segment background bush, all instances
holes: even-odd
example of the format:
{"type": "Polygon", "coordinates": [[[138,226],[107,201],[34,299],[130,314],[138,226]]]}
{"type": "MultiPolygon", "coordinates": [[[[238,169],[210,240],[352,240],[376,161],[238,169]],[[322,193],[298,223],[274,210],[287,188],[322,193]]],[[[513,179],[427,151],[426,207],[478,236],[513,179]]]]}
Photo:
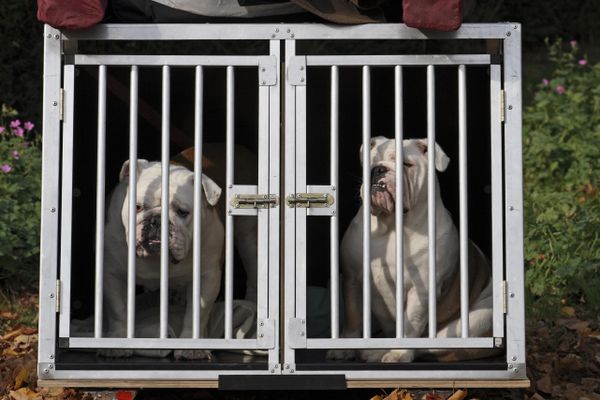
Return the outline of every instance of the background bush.
{"type": "Polygon", "coordinates": [[[40,193],[41,185],[41,154],[40,141],[32,123],[18,119],[17,112],[3,104],[0,116],[0,276],[0,287],[13,287],[24,284],[29,285],[37,281],[37,275],[39,260],[40,193]]]}
{"type": "Polygon", "coordinates": [[[549,57],[554,66],[552,74],[538,84],[533,103],[526,108],[523,116],[524,130],[524,158],[527,286],[536,299],[535,305],[537,310],[543,312],[549,305],[553,308],[559,304],[586,304],[589,311],[596,312],[600,309],[600,203],[599,189],[600,169],[600,64],[590,65],[586,58],[577,56],[577,42],[564,43],[559,41],[549,47],[549,57]]]}

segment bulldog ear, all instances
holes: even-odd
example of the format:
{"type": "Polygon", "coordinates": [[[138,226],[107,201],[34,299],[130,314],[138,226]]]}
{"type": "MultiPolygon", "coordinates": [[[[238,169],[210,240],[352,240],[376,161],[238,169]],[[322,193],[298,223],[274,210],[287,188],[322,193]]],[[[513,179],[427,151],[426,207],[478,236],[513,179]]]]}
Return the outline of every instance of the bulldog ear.
{"type": "MultiPolygon", "coordinates": [[[[130,169],[130,164],[129,160],[126,160],[123,164],[120,172],[119,177],[120,182],[126,181],[128,182],[129,181],[130,169]]],[[[140,174],[143,169],[147,167],[148,161],[144,159],[139,159],[137,160],[137,164],[136,179],[140,174]]]]}
{"type": "MultiPolygon", "coordinates": [[[[375,136],[370,139],[370,148],[371,150],[377,146],[391,139],[388,138],[383,136],[375,136]]],[[[363,145],[361,144],[359,152],[360,156],[361,166],[363,162],[363,145]]]]}
{"type": "MultiPolygon", "coordinates": [[[[435,146],[435,166],[438,171],[442,172],[446,170],[450,160],[449,158],[438,144],[436,141],[435,146]]],[[[417,147],[420,149],[423,155],[427,154],[428,148],[428,144],[427,139],[418,139],[416,142],[417,147]]]]}
{"type": "Polygon", "coordinates": [[[222,189],[210,178],[204,174],[202,174],[202,185],[205,196],[208,202],[211,206],[215,206],[217,203],[222,193],[222,189]]]}

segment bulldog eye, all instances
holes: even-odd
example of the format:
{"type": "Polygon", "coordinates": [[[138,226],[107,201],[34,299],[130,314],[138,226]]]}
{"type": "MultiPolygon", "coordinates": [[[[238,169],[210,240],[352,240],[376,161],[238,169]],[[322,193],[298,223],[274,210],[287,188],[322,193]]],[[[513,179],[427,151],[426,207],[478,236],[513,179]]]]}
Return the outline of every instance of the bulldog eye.
{"type": "Polygon", "coordinates": [[[411,167],[415,165],[413,164],[408,162],[404,162],[403,165],[406,167],[411,167]]]}
{"type": "Polygon", "coordinates": [[[141,204],[137,203],[136,206],[136,212],[138,212],[138,213],[142,211],[143,211],[143,206],[141,204]]]}
{"type": "Polygon", "coordinates": [[[179,208],[176,211],[177,215],[181,218],[184,218],[188,216],[189,215],[189,211],[179,208]]]}

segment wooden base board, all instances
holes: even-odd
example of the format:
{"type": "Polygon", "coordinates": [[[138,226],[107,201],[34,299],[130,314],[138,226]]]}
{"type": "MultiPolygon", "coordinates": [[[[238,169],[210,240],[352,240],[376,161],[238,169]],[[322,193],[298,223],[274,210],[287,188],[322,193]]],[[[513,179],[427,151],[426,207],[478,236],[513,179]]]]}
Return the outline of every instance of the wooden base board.
{"type": "MultiPolygon", "coordinates": [[[[530,381],[527,379],[519,380],[347,380],[347,388],[444,388],[448,389],[457,388],[526,388],[530,386],[530,381]]],[[[58,387],[77,388],[133,389],[158,388],[171,388],[175,389],[192,388],[218,388],[218,380],[212,380],[97,380],[38,380],[38,386],[52,388],[58,387]]]]}

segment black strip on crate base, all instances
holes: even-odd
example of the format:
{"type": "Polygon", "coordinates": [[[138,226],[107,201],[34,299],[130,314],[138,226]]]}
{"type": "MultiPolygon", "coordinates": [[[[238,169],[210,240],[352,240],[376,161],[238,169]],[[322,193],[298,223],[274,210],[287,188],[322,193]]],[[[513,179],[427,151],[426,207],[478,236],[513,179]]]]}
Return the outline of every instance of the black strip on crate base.
{"type": "Polygon", "coordinates": [[[97,356],[95,351],[81,352],[83,351],[58,351],[55,367],[58,370],[224,370],[261,371],[267,370],[268,366],[266,357],[261,357],[248,361],[244,361],[242,355],[236,359],[232,359],[235,354],[231,355],[226,363],[217,353],[215,361],[201,360],[175,360],[170,356],[161,358],[136,356],[120,358],[110,358],[97,356]]]}
{"type": "Polygon", "coordinates": [[[114,370],[138,370],[142,371],[151,370],[227,370],[254,371],[263,371],[267,370],[267,365],[263,363],[222,363],[200,362],[189,361],[183,362],[175,362],[171,360],[167,362],[149,362],[141,363],[130,360],[121,362],[75,363],[61,363],[57,362],[55,365],[55,370],[105,370],[109,371],[114,370]]]}
{"type": "Polygon", "coordinates": [[[219,375],[219,381],[218,386],[219,390],[282,390],[286,391],[293,390],[347,390],[345,375],[298,375],[294,376],[288,375],[267,375],[263,376],[257,375],[253,376],[249,375],[219,375]]]}
{"type": "Polygon", "coordinates": [[[490,370],[508,370],[507,363],[497,362],[419,362],[397,363],[373,363],[351,362],[329,362],[325,363],[296,363],[296,369],[300,371],[333,370],[426,370],[475,370],[479,371],[490,370]]]}

